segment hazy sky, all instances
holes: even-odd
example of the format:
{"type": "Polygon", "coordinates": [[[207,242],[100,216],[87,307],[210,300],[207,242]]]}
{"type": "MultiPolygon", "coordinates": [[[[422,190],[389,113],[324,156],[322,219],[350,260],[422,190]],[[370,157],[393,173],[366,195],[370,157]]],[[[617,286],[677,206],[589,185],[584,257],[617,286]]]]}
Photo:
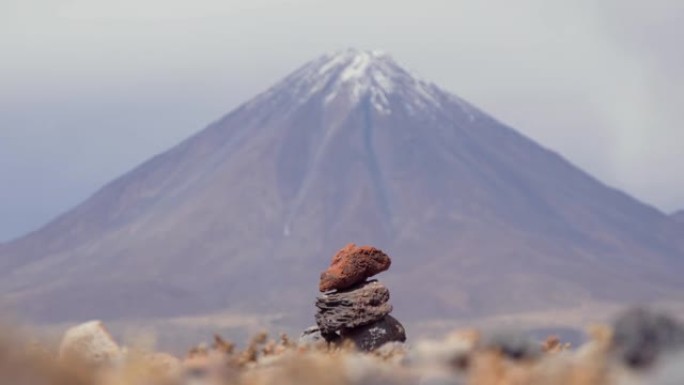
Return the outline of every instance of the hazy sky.
{"type": "Polygon", "coordinates": [[[390,0],[0,0],[0,242],[34,229],[87,197],[103,184],[207,125],[246,99],[257,94],[301,64],[323,53],[350,47],[385,50],[411,70],[466,99],[544,145],[555,150],[596,177],[668,212],[684,207],[684,19],[684,0],[428,0],[412,1],[390,0]]]}

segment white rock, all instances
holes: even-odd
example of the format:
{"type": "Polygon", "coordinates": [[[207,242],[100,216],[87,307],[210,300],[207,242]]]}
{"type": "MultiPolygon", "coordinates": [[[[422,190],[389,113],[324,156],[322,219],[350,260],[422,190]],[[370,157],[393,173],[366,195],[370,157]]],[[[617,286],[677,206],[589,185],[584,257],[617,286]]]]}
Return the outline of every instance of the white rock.
{"type": "Polygon", "coordinates": [[[92,365],[99,366],[117,365],[122,361],[123,355],[122,350],[113,338],[101,321],[91,321],[73,327],[67,330],[62,339],[59,350],[59,356],[61,360],[77,361],[92,365]]]}

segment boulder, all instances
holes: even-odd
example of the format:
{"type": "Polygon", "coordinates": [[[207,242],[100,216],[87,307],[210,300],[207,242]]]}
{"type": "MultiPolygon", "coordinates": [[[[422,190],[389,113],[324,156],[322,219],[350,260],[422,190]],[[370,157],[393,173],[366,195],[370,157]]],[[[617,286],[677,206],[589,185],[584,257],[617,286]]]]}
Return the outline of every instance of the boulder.
{"type": "Polygon", "coordinates": [[[398,320],[388,314],[381,320],[368,325],[357,327],[353,329],[344,329],[339,332],[343,340],[352,340],[358,349],[365,351],[372,351],[377,349],[389,342],[405,342],[406,338],[405,329],[398,320]]]}
{"type": "Polygon", "coordinates": [[[320,292],[324,292],[336,289],[340,290],[348,288],[364,281],[368,278],[388,269],[391,264],[391,260],[388,255],[376,248],[369,246],[364,246],[358,247],[354,244],[349,244],[338,252],[333,258],[330,266],[326,271],[321,274],[319,285],[320,292]]]}
{"type": "Polygon", "coordinates": [[[120,363],[123,358],[123,354],[122,350],[112,337],[101,321],[92,321],[72,327],[66,331],[60,344],[59,351],[59,356],[61,360],[71,362],[77,362],[98,367],[105,366],[111,366],[120,363]]]}
{"type": "Polygon", "coordinates": [[[669,314],[657,312],[643,308],[633,308],[619,315],[613,325],[613,336],[610,349],[613,356],[627,366],[637,370],[647,368],[656,363],[659,358],[665,354],[678,351],[684,351],[684,326],[679,321],[669,314]]]}
{"type": "Polygon", "coordinates": [[[342,329],[349,329],[373,323],[380,320],[392,311],[392,307],[388,302],[390,297],[389,290],[383,285],[376,281],[369,281],[345,291],[336,292],[320,295],[316,301],[317,312],[315,318],[318,326],[323,336],[329,336],[342,329]]]}

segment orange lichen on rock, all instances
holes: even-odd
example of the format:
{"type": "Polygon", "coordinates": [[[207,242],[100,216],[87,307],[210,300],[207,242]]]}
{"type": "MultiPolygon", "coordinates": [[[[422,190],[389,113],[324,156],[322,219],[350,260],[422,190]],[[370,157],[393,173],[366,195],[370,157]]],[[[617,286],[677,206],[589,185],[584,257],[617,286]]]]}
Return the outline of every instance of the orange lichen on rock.
{"type": "Polygon", "coordinates": [[[364,246],[358,247],[354,244],[349,244],[338,252],[333,258],[330,266],[326,271],[321,274],[319,286],[320,291],[324,292],[335,289],[340,290],[345,289],[362,282],[368,278],[388,269],[391,264],[391,260],[388,255],[376,248],[371,246],[364,246]]]}

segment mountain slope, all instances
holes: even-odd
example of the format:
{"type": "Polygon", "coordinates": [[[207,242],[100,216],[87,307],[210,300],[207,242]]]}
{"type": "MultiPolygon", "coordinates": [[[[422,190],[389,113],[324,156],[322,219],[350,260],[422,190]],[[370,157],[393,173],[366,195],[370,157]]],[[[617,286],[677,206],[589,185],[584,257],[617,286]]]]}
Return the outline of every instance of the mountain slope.
{"type": "Polygon", "coordinates": [[[406,72],[389,57],[378,53],[351,50],[315,59],[263,93],[169,151],[159,155],[104,187],[88,200],[38,231],[0,248],[0,291],[25,315],[39,321],[166,316],[230,309],[234,311],[284,313],[293,324],[309,318],[318,275],[334,252],[348,242],[370,243],[387,251],[394,259],[392,270],[383,278],[391,288],[397,312],[412,320],[483,315],[575,305],[590,301],[620,302],[675,297],[683,290],[684,252],[672,235],[676,225],[670,217],[598,182],[556,154],[545,149],[453,95],[406,72]]]}
{"type": "Polygon", "coordinates": [[[672,214],[671,217],[676,221],[680,223],[684,223],[684,210],[680,210],[672,214]]]}

